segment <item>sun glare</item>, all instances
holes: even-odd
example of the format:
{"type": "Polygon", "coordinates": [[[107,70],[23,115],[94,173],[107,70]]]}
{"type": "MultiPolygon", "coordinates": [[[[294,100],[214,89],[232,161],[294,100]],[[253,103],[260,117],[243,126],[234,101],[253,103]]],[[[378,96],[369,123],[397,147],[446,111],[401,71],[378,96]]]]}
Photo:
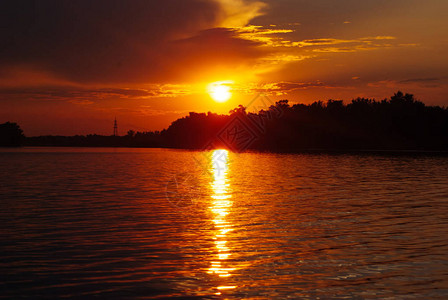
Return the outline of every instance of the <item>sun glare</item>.
{"type": "Polygon", "coordinates": [[[230,99],[231,95],[232,95],[229,84],[233,83],[230,81],[217,81],[219,82],[214,82],[209,84],[208,87],[208,92],[213,99],[217,102],[225,102],[230,99]]]}

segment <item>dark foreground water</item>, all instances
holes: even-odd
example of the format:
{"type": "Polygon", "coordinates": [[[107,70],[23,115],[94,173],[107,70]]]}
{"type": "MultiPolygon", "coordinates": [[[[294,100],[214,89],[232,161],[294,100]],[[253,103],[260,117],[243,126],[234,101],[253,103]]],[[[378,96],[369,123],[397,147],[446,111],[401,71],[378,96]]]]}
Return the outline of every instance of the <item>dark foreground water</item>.
{"type": "Polygon", "coordinates": [[[196,152],[156,149],[127,149],[26,148],[0,150],[0,298],[38,297],[115,298],[208,298],[225,299],[370,298],[423,299],[448,297],[448,158],[428,156],[346,155],[319,155],[235,154],[224,151],[196,152]]]}

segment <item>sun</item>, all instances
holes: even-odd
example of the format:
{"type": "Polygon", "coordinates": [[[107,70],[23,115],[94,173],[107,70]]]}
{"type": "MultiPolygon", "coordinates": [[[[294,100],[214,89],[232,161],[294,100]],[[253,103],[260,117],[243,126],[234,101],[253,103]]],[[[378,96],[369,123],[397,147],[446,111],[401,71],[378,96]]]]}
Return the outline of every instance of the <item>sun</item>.
{"type": "Polygon", "coordinates": [[[229,84],[233,83],[230,81],[218,81],[216,82],[210,83],[208,86],[208,92],[213,99],[217,102],[225,102],[230,99],[232,95],[231,90],[229,84]]]}

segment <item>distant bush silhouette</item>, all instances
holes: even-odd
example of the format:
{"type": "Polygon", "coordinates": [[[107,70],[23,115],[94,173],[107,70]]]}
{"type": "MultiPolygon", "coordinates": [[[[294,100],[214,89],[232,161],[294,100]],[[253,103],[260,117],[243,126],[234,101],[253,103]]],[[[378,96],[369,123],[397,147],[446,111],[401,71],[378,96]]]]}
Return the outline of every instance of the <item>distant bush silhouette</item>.
{"type": "Polygon", "coordinates": [[[441,150],[448,151],[448,109],[436,106],[427,106],[423,103],[414,99],[414,95],[397,92],[389,99],[378,101],[373,99],[357,98],[346,104],[339,100],[318,101],[311,104],[295,104],[291,106],[287,100],[280,100],[267,109],[251,114],[241,105],[230,111],[228,116],[211,113],[192,113],[175,121],[168,128],[158,132],[139,132],[129,131],[127,135],[121,137],[92,135],[69,137],[56,137],[52,136],[29,138],[27,144],[46,146],[117,146],[140,147],[164,147],[198,149],[203,149],[212,143],[214,147],[227,147],[226,140],[219,135],[231,124],[236,129],[235,120],[246,125],[240,127],[248,131],[247,138],[255,138],[253,142],[248,143],[243,150],[250,149],[266,151],[289,152],[317,149],[326,150],[441,150]]]}
{"type": "Polygon", "coordinates": [[[0,124],[0,146],[14,147],[21,146],[23,141],[24,135],[23,137],[23,132],[17,124],[15,123],[5,122],[7,123],[0,124]]]}

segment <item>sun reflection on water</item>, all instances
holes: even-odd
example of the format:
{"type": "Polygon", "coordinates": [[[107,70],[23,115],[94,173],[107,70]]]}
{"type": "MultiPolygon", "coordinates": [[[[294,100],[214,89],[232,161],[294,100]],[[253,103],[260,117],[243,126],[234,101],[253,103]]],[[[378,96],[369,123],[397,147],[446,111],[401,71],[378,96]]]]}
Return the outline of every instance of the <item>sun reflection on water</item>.
{"type": "MultiPolygon", "coordinates": [[[[213,179],[211,186],[213,193],[211,196],[212,200],[211,205],[209,208],[213,214],[213,220],[216,231],[214,235],[215,245],[217,252],[216,258],[211,262],[211,266],[208,270],[208,274],[215,274],[221,277],[230,277],[235,268],[229,267],[229,263],[225,261],[232,255],[228,244],[227,234],[233,230],[232,225],[226,218],[233,203],[230,188],[228,181],[228,150],[214,150],[212,153],[211,168],[213,179]]],[[[235,286],[220,286],[216,288],[219,290],[232,289],[237,287],[235,286]]]]}

